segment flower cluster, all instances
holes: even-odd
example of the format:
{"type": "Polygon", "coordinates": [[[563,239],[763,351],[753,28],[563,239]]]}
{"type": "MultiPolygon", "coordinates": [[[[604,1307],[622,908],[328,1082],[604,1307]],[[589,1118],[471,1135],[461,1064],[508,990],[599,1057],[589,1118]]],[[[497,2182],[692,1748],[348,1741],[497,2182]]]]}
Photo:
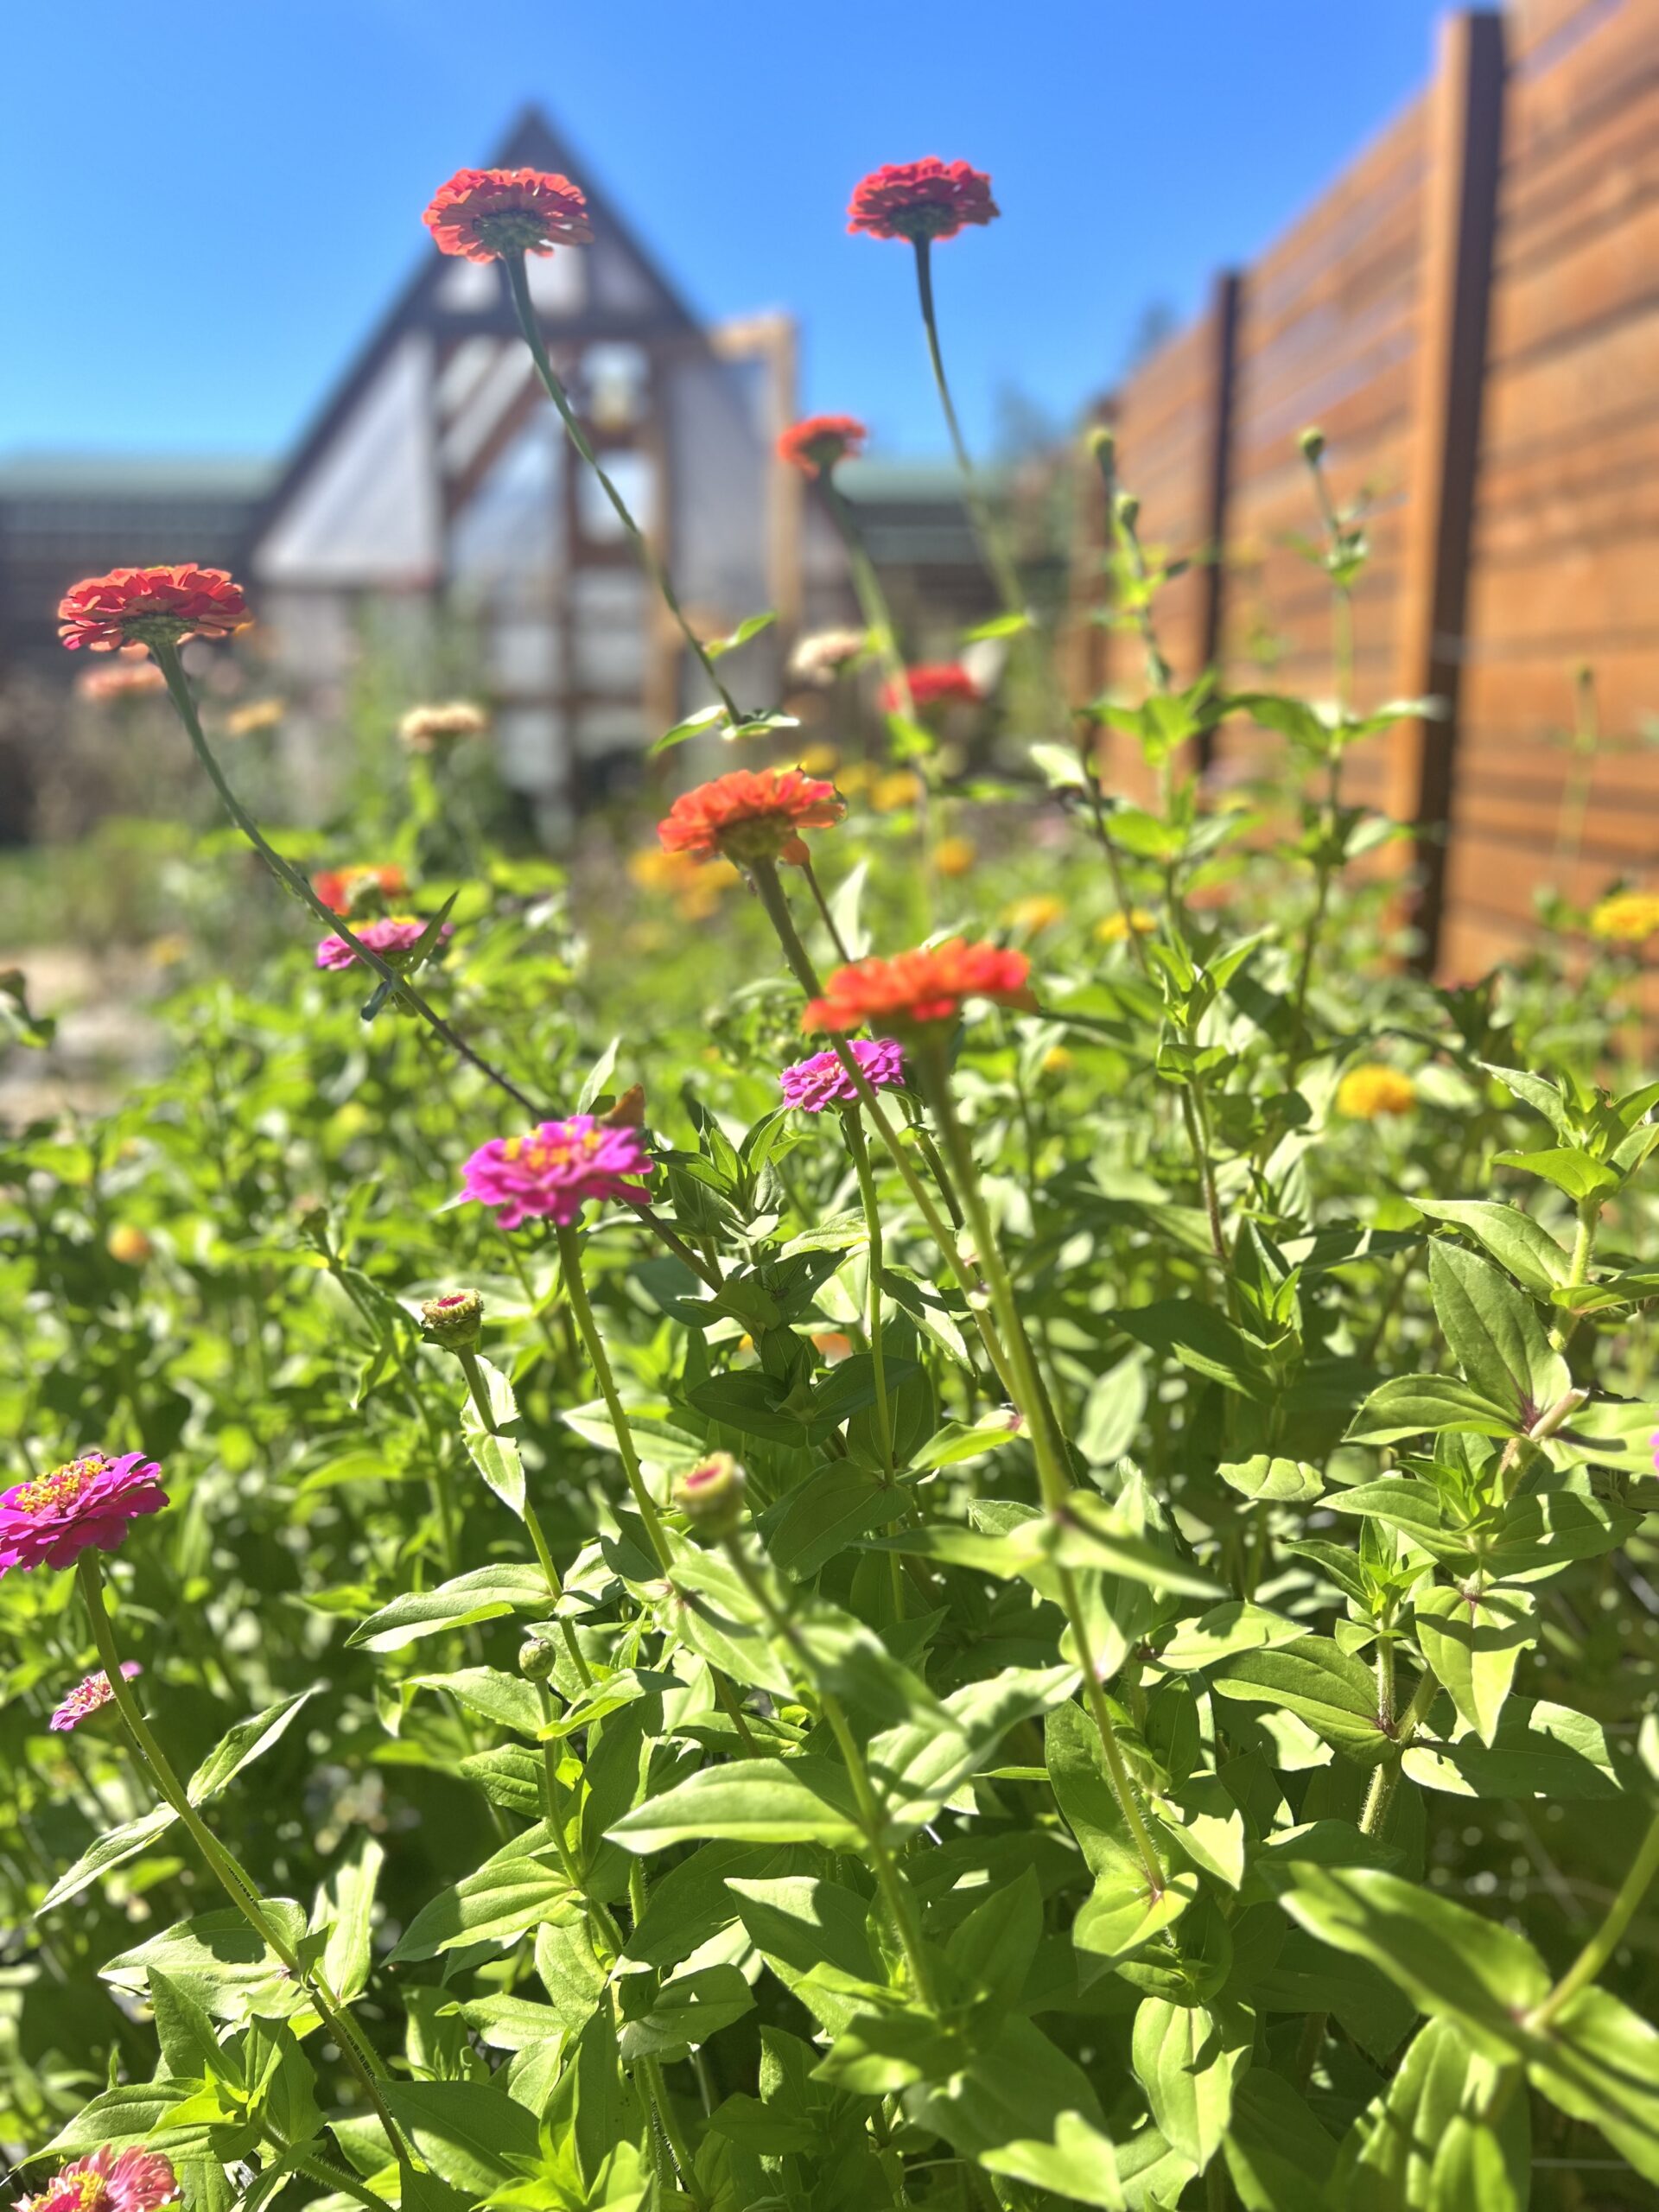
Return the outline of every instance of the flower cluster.
{"type": "Polygon", "coordinates": [[[174,2168],[165,2156],[132,2145],[117,2153],[105,2145],[86,2158],[65,2164],[40,2193],[15,2200],[14,2212],[156,2212],[156,2208],[175,2202],[181,2193],[174,2168]]]}
{"type": "Polygon", "coordinates": [[[1630,943],[1643,942],[1659,931],[1659,893],[1630,890],[1613,894],[1601,901],[1589,915],[1590,932],[1606,941],[1630,943]]]}
{"type": "Polygon", "coordinates": [[[904,686],[894,677],[883,687],[881,702],[885,712],[897,712],[904,709],[906,687],[912,702],[918,710],[935,707],[978,704],[984,696],[975,678],[959,663],[922,664],[907,671],[904,686]]]}
{"type": "Polygon", "coordinates": [[[802,1020],[805,1030],[845,1033],[867,1025],[884,1034],[899,1034],[955,1020],[967,999],[978,997],[1029,1012],[1035,1006],[1028,982],[1030,963],[1025,955],[1001,947],[955,938],[891,958],[872,957],[841,967],[830,976],[823,996],[810,1002],[802,1020]]]}
{"type": "MultiPolygon", "coordinates": [[[[107,1673],[101,1669],[87,1676],[62,1699],[47,1723],[50,1731],[69,1732],[111,1702],[114,1695],[107,1673]]],[[[139,1662],[129,1660],[122,1662],[119,1670],[124,1679],[130,1681],[137,1677],[143,1671],[139,1662]]]]}
{"type": "Polygon", "coordinates": [[[130,1520],[158,1510],[169,1501],[160,1485],[161,1468],[137,1451],[113,1459],[95,1449],[41,1477],[27,1480],[0,1495],[0,1570],[69,1567],[87,1549],[114,1551],[124,1542],[130,1520]]]}
{"type": "Polygon", "coordinates": [[[222,638],[246,626],[250,618],[242,590],[224,570],[187,565],[119,569],[76,583],[64,596],[58,609],[60,637],[67,649],[109,652],[131,645],[173,645],[192,637],[222,638]]]}
{"type": "Polygon", "coordinates": [[[1353,1067],[1340,1079],[1336,1094],[1337,1111],[1346,1117],[1369,1120],[1385,1116],[1400,1116],[1412,1111],[1417,1101],[1417,1090],[1411,1077],[1403,1071],[1383,1064],[1368,1063],[1353,1067]]]}
{"type": "Polygon", "coordinates": [[[593,238],[584,194],[564,175],[525,168],[515,170],[462,168],[437,191],[423,216],[440,251],[486,264],[512,253],[550,254],[556,246],[588,244],[593,238]]]}
{"type": "Polygon", "coordinates": [[[561,1121],[544,1122],[528,1135],[493,1139],[472,1155],[463,1167],[463,1197],[498,1209],[497,1222],[503,1230],[515,1229],[527,1217],[547,1218],[562,1226],[574,1223],[587,1201],[643,1203],[646,1196],[639,1181],[654,1172],[640,1130],[579,1114],[561,1121]]]}
{"type": "Polygon", "coordinates": [[[849,232],[885,238],[903,238],[917,244],[953,237],[967,225],[987,225],[1001,213],[991,196],[989,176],[961,160],[947,163],[935,156],[919,162],[885,165],[864,177],[855,188],[849,210],[849,232]]]}
{"type": "MultiPolygon", "coordinates": [[[[855,1102],[860,1093],[836,1050],[827,1049],[784,1069],[779,1079],[785,1103],[790,1108],[819,1114],[833,1104],[855,1102]]],[[[876,1090],[901,1087],[906,1078],[902,1048],[894,1039],[853,1041],[849,1052],[868,1084],[876,1090]]]]}
{"type": "Polygon", "coordinates": [[[777,439],[778,456],[812,479],[830,470],[843,459],[859,455],[869,435],[866,424],[850,416],[824,415],[805,418],[788,427],[777,439]]]}
{"type": "Polygon", "coordinates": [[[684,853],[702,861],[720,855],[740,865],[779,860],[798,864],[808,857],[801,830],[834,826],[844,815],[845,804],[830,783],[806,776],[800,769],[736,770],[680,795],[658,828],[664,851],[684,853]]]}
{"type": "MultiPolygon", "coordinates": [[[[362,944],[395,967],[400,966],[427,930],[428,923],[416,917],[386,917],[369,921],[353,933],[362,944]]],[[[315,965],[322,969],[345,969],[358,963],[359,956],[341,936],[331,934],[318,943],[315,965]]],[[[453,934],[453,925],[444,924],[439,933],[439,943],[446,942],[453,934]]]]}
{"type": "Polygon", "coordinates": [[[351,865],[340,869],[320,871],[313,879],[313,888],[322,903],[334,912],[349,916],[362,909],[361,902],[372,892],[388,899],[404,894],[408,887],[404,871],[396,863],[351,865]]]}

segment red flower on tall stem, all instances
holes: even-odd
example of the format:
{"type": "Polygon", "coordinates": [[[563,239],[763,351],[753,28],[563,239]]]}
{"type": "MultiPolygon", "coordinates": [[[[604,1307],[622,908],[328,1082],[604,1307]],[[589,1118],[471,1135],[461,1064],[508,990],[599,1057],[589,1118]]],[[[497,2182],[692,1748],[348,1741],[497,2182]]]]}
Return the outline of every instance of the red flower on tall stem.
{"type": "Polygon", "coordinates": [[[423,215],[441,252],[484,264],[512,253],[550,254],[556,246],[588,244],[593,238],[584,193],[564,175],[527,168],[515,170],[462,168],[441,187],[423,215]]]}
{"type": "Polygon", "coordinates": [[[989,176],[961,160],[947,163],[935,156],[914,162],[885,165],[863,178],[855,188],[849,210],[849,232],[885,238],[903,238],[917,244],[953,237],[967,225],[987,225],[1001,213],[991,197],[989,176]]]}
{"type": "MultiPolygon", "coordinates": [[[[920,664],[906,671],[911,701],[917,709],[954,704],[976,704],[984,696],[973,677],[959,664],[920,664]]],[[[886,712],[899,711],[904,705],[903,693],[895,678],[884,686],[880,701],[886,712]]]]}
{"type": "Polygon", "coordinates": [[[813,479],[834,467],[841,460],[861,454],[868,435],[866,424],[849,416],[824,415],[807,417],[788,427],[777,440],[778,456],[813,479]]]}
{"type": "Polygon", "coordinates": [[[67,649],[109,652],[130,645],[175,645],[192,637],[221,638],[247,626],[251,619],[242,590],[226,571],[183,563],[176,566],[119,569],[76,583],[65,595],[59,607],[60,636],[67,649]]]}
{"type": "Polygon", "coordinates": [[[830,782],[809,777],[799,769],[736,770],[680,795],[658,828],[664,851],[685,853],[702,861],[721,855],[741,866],[760,861],[783,861],[798,864],[809,857],[800,830],[833,826],[842,818],[846,806],[830,782]]]}
{"type": "Polygon", "coordinates": [[[1025,955],[987,943],[969,943],[956,938],[890,958],[872,957],[841,967],[830,976],[823,996],[809,1002],[801,1024],[805,1030],[844,1033],[868,1025],[880,1033],[899,1035],[957,1020],[966,1000],[977,996],[1022,1010],[1033,1010],[1035,1002],[1028,985],[1030,963],[1025,955]]]}

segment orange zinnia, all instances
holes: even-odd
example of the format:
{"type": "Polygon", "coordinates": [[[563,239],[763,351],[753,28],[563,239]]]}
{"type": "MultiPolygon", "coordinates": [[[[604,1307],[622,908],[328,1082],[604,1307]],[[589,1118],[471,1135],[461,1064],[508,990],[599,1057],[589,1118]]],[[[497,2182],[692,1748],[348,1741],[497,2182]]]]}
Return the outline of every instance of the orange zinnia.
{"type": "Polygon", "coordinates": [[[588,244],[593,238],[584,193],[563,175],[525,169],[461,169],[437,191],[423,218],[441,252],[484,264],[512,253],[550,253],[556,245],[588,244]]]}
{"type": "Polygon", "coordinates": [[[351,914],[355,901],[371,884],[387,899],[402,896],[409,888],[403,868],[395,863],[352,865],[340,869],[320,871],[313,879],[313,887],[321,901],[333,912],[351,914]]]}
{"type": "Polygon", "coordinates": [[[824,996],[809,1002],[802,1022],[804,1030],[846,1033],[867,1025],[888,1034],[956,1020],[968,998],[982,997],[1030,1012],[1035,1004],[1028,982],[1030,963],[1025,955],[984,942],[971,944],[955,937],[935,946],[909,951],[891,959],[869,958],[842,967],[830,976],[824,996]]]}
{"type": "Polygon", "coordinates": [[[65,595],[59,607],[60,636],[67,648],[111,652],[130,645],[175,645],[194,636],[220,638],[246,626],[251,619],[241,589],[225,570],[185,565],[119,569],[76,583],[65,595]]]}
{"type": "Polygon", "coordinates": [[[865,423],[849,416],[823,415],[807,417],[787,427],[776,442],[779,457],[813,478],[829,470],[844,458],[858,456],[869,435],[865,423]]]}
{"type": "Polygon", "coordinates": [[[739,864],[779,860],[799,864],[809,856],[800,830],[833,826],[842,818],[846,805],[830,782],[808,777],[800,769],[736,770],[681,795],[658,825],[659,843],[666,853],[683,853],[701,861],[722,856],[739,864]]]}

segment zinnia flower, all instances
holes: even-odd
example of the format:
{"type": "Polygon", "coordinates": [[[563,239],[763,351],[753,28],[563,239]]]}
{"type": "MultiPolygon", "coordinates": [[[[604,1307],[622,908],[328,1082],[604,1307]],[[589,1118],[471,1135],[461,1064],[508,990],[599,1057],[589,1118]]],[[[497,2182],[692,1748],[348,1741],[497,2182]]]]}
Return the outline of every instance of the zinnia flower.
{"type": "MultiPolygon", "coordinates": [[[[979,685],[964,667],[954,663],[920,665],[906,671],[911,702],[918,709],[929,707],[979,703],[984,696],[979,685]]],[[[905,695],[895,678],[885,683],[881,695],[882,709],[890,713],[903,710],[905,695]]]]}
{"type": "Polygon", "coordinates": [[[1659,893],[1628,890],[1604,899],[1591,913],[1588,925],[1592,934],[1604,939],[1619,942],[1642,942],[1659,931],[1659,893]]]}
{"type": "Polygon", "coordinates": [[[112,1460],[95,1449],[41,1477],[25,1481],[0,1495],[0,1573],[16,1567],[26,1571],[44,1565],[57,1568],[71,1566],[88,1548],[113,1552],[124,1542],[130,1519],[156,1511],[169,1502],[160,1485],[161,1468],[136,1451],[112,1460]]]}
{"type": "Polygon", "coordinates": [[[953,836],[942,838],[934,849],[933,860],[935,868],[941,876],[950,878],[959,877],[970,872],[977,858],[977,848],[970,839],[953,836]]]}
{"type": "Polygon", "coordinates": [[[1363,1064],[1349,1071],[1341,1079],[1336,1095],[1337,1110],[1350,1118],[1372,1119],[1382,1116],[1398,1116],[1410,1112],[1415,1105],[1418,1092],[1411,1077],[1405,1072],[1382,1064],[1363,1064]]]}
{"type": "Polygon", "coordinates": [[[287,711],[285,702],[278,698],[268,697],[250,702],[229,713],[226,717],[225,726],[226,734],[235,739],[280,726],[287,711]]]}
{"type": "Polygon", "coordinates": [[[110,666],[88,668],[77,676],[75,689],[79,696],[99,704],[164,691],[165,679],[161,670],[140,646],[135,650],[144,657],[130,660],[123,657],[110,666]]]}
{"type": "Polygon", "coordinates": [[[241,589],[225,571],[185,564],[180,566],[116,569],[102,576],[85,580],[70,588],[59,606],[60,635],[67,649],[111,652],[131,645],[175,645],[192,637],[223,638],[246,626],[251,619],[241,589]]]}
{"type": "Polygon", "coordinates": [[[863,630],[843,628],[810,633],[798,640],[789,655],[788,671],[798,681],[816,684],[827,684],[865,650],[868,634],[863,630]]]}
{"type": "MultiPolygon", "coordinates": [[[[419,918],[391,917],[371,920],[354,931],[360,942],[395,967],[401,964],[399,956],[407,954],[419,940],[429,925],[419,918]]],[[[315,965],[321,969],[345,969],[358,962],[358,955],[341,936],[329,935],[317,945],[315,965]]],[[[439,943],[446,942],[453,934],[453,925],[446,923],[439,933],[439,943]]]]}
{"type": "MultiPolygon", "coordinates": [[[[854,1102],[860,1094],[836,1051],[826,1049],[785,1069],[779,1079],[786,1106],[817,1114],[835,1103],[854,1102]]],[[[869,1086],[877,1090],[900,1087],[906,1080],[902,1049],[892,1038],[871,1041],[857,1040],[850,1046],[851,1053],[869,1086]]]]}
{"type": "Polygon", "coordinates": [[[855,188],[849,209],[849,232],[920,243],[950,238],[968,225],[987,225],[1001,213],[991,197],[989,176],[961,160],[947,163],[935,156],[914,162],[885,165],[864,177],[855,188]]]}
{"type": "Polygon", "coordinates": [[[1065,919],[1068,910],[1064,900],[1052,894],[1035,893],[1012,901],[1004,911],[1004,921],[1008,927],[1022,935],[1033,936],[1050,928],[1065,919]]]}
{"type": "Polygon", "coordinates": [[[684,852],[701,861],[720,855],[740,864],[780,860],[799,864],[808,857],[801,830],[834,826],[844,815],[845,804],[830,783],[805,776],[799,769],[731,772],[678,797],[658,826],[659,841],[664,852],[684,852]]]}
{"type": "Polygon", "coordinates": [[[405,713],[398,726],[399,738],[412,751],[429,752],[440,745],[459,738],[482,734],[488,728],[488,717],[484,709],[471,702],[455,701],[420,705],[405,713]]]}
{"type": "Polygon", "coordinates": [[[1028,1011],[1035,1006],[1028,984],[1029,962],[1025,955],[986,943],[970,944],[956,938],[889,959],[872,957],[842,967],[830,976],[824,996],[809,1003],[803,1020],[803,1029],[844,1033],[868,1025],[883,1033],[899,1033],[956,1020],[967,999],[978,996],[1028,1011]]]}
{"type": "Polygon", "coordinates": [[[510,1230],[529,1217],[546,1217],[563,1226],[575,1221],[587,1200],[643,1203],[647,1194],[633,1181],[654,1172],[640,1132],[634,1127],[611,1125],[590,1115],[576,1115],[563,1121],[548,1121],[526,1135],[492,1140],[472,1155],[463,1166],[464,1197],[498,1208],[498,1225],[510,1230]]]}
{"type": "Polygon", "coordinates": [[[527,168],[516,170],[462,168],[438,190],[423,216],[441,252],[484,264],[512,253],[550,254],[556,245],[585,245],[593,239],[584,194],[565,176],[527,168]]]}
{"type": "Polygon", "coordinates": [[[1152,934],[1157,929],[1157,919],[1154,914],[1144,908],[1135,907],[1131,909],[1127,918],[1122,910],[1116,911],[1102,918],[1095,926],[1094,936],[1098,942],[1107,944],[1126,942],[1132,931],[1136,936],[1152,934]]]}
{"type": "Polygon", "coordinates": [[[777,455],[812,479],[831,469],[842,459],[860,454],[868,436],[867,425],[849,416],[824,415],[807,417],[786,428],[777,441],[777,455]]]}
{"type": "Polygon", "coordinates": [[[333,911],[350,916],[357,901],[371,886],[386,898],[399,896],[408,889],[404,870],[396,863],[354,864],[338,870],[321,870],[313,879],[313,887],[321,901],[333,911]]]}
{"type": "MultiPolygon", "coordinates": [[[[111,1702],[113,1694],[106,1671],[101,1669],[87,1676],[60,1702],[48,1720],[49,1730],[67,1733],[111,1702]]],[[[131,1681],[143,1672],[139,1662],[130,1660],[121,1662],[120,1671],[124,1680],[131,1681]]]]}
{"type": "Polygon", "coordinates": [[[116,2154],[105,2145],[89,2156],[64,2166],[41,2193],[15,2200],[14,2212],[156,2212],[156,2209],[175,2201],[181,2193],[174,2169],[165,2156],[132,2145],[116,2154]]]}
{"type": "Polygon", "coordinates": [[[869,802],[874,811],[883,814],[893,812],[917,804],[924,795],[925,786],[921,778],[912,770],[894,770],[878,775],[870,787],[869,802]]]}

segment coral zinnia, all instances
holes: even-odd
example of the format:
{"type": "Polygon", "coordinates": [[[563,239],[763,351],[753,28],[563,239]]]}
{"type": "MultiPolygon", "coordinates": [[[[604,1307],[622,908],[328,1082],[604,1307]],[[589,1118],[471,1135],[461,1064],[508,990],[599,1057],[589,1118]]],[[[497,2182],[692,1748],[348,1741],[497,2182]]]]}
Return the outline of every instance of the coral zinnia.
{"type": "MultiPolygon", "coordinates": [[[[931,706],[977,703],[984,697],[980,687],[968,671],[958,664],[923,664],[906,671],[911,701],[918,709],[931,706]]],[[[880,702],[886,712],[899,711],[904,704],[903,694],[895,678],[884,686],[880,702]]]]}
{"type": "MultiPolygon", "coordinates": [[[[419,918],[384,918],[371,921],[353,932],[362,944],[395,966],[400,965],[398,956],[407,954],[419,940],[429,925],[419,918]]],[[[316,949],[315,965],[320,969],[343,970],[356,963],[359,956],[342,937],[332,934],[321,941],[316,949]]],[[[453,935],[453,925],[446,923],[438,935],[442,943],[453,935]]]]}
{"type": "Polygon", "coordinates": [[[1025,955],[983,942],[971,944],[956,937],[934,946],[916,950],[891,959],[869,958],[842,967],[830,976],[823,997],[810,1001],[803,1019],[804,1029],[844,1033],[868,1025],[884,1033],[898,1033],[955,1020],[967,998],[982,997],[1027,1011],[1035,1006],[1028,983],[1030,963],[1025,955]]]}
{"type": "Polygon", "coordinates": [[[842,819],[846,805],[830,782],[807,777],[800,769],[731,772],[678,797],[658,828],[663,850],[686,853],[701,861],[721,855],[739,864],[781,860],[799,864],[808,857],[801,830],[832,826],[842,819]]]}
{"type": "Polygon", "coordinates": [[[512,252],[550,253],[558,245],[589,244],[593,237],[584,194],[565,176],[527,168],[516,170],[462,168],[439,189],[423,216],[441,252],[485,264],[512,252]]]}
{"type": "Polygon", "coordinates": [[[225,571],[185,564],[143,569],[121,569],[74,584],[59,604],[60,635],[67,649],[110,652],[131,645],[174,645],[194,636],[220,638],[245,626],[251,619],[241,588],[225,571]]]}
{"type": "Polygon", "coordinates": [[[313,879],[313,887],[321,901],[334,912],[350,915],[356,903],[371,887],[387,898],[401,895],[408,887],[404,870],[396,863],[354,864],[338,870],[321,870],[313,879]]]}
{"type": "MultiPolygon", "coordinates": [[[[854,1102],[860,1094],[837,1053],[830,1048],[784,1069],[779,1079],[785,1105],[812,1113],[820,1113],[834,1103],[854,1102]]],[[[902,1049],[894,1039],[883,1039],[876,1040],[857,1040],[849,1046],[851,1053],[869,1086],[877,1090],[901,1086],[906,1079],[902,1049]]]]}
{"type": "MultiPolygon", "coordinates": [[[[70,1732],[81,1722],[110,1703],[113,1695],[107,1673],[101,1669],[87,1676],[60,1702],[48,1720],[48,1729],[60,1732],[70,1732]]],[[[138,1662],[130,1660],[122,1662],[120,1671],[124,1680],[134,1680],[143,1670],[138,1662]]]]}
{"type": "Polygon", "coordinates": [[[849,210],[849,231],[885,238],[902,238],[917,244],[953,236],[967,225],[987,225],[1001,212],[991,198],[989,176],[962,161],[946,163],[935,156],[914,162],[885,165],[866,176],[856,187],[849,210]]]}
{"type": "Polygon", "coordinates": [[[868,435],[866,424],[849,416],[824,415],[807,417],[788,427],[777,440],[778,456],[813,478],[829,470],[843,459],[861,454],[868,435]]]}
{"type": "Polygon", "coordinates": [[[165,2156],[131,2145],[117,2154],[105,2145],[89,2157],[65,2165],[39,2194],[16,2200],[13,2212],[149,2212],[178,2199],[179,2187],[173,2166],[165,2156]]]}
{"type": "Polygon", "coordinates": [[[498,1208],[497,1222],[503,1230],[512,1230],[528,1217],[545,1217],[564,1226],[575,1221],[587,1200],[643,1203],[647,1194],[632,1180],[654,1172],[641,1134],[636,1128],[612,1126],[590,1115],[580,1114],[562,1121],[545,1122],[528,1135],[492,1140],[472,1155],[463,1166],[464,1197],[498,1208]]]}
{"type": "Polygon", "coordinates": [[[1411,1112],[1417,1100],[1416,1086],[1410,1077],[1403,1071],[1382,1064],[1362,1064],[1349,1071],[1340,1080],[1336,1095],[1337,1111],[1347,1117],[1369,1119],[1411,1112]]]}
{"type": "Polygon", "coordinates": [[[165,679],[160,669],[140,647],[134,649],[143,657],[133,660],[119,659],[111,666],[87,668],[77,677],[75,688],[80,696],[99,703],[154,694],[165,690],[165,679]]]}
{"type": "Polygon", "coordinates": [[[90,1451],[45,1476],[26,1481],[0,1494],[0,1573],[13,1567],[29,1570],[44,1565],[57,1568],[70,1566],[88,1548],[113,1552],[124,1542],[130,1520],[156,1511],[169,1502],[160,1486],[161,1468],[137,1451],[112,1460],[99,1451],[90,1451]]]}

